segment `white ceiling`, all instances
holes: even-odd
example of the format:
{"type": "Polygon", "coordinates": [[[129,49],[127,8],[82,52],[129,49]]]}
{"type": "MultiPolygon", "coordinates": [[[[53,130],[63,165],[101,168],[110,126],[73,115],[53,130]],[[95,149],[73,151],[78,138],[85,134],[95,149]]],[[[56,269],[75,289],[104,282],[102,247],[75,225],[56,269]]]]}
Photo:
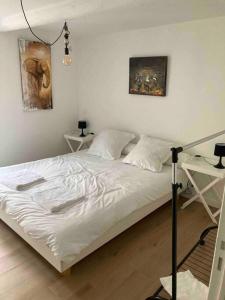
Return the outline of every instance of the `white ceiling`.
{"type": "MultiPolygon", "coordinates": [[[[221,16],[225,16],[225,0],[47,0],[23,0],[24,7],[29,21],[32,27],[41,26],[50,29],[59,29],[65,19],[69,21],[70,30],[78,36],[89,34],[94,34],[119,31],[156,26],[213,17],[221,16]]],[[[21,12],[20,0],[0,0],[0,31],[7,31],[28,28],[21,12]]]]}

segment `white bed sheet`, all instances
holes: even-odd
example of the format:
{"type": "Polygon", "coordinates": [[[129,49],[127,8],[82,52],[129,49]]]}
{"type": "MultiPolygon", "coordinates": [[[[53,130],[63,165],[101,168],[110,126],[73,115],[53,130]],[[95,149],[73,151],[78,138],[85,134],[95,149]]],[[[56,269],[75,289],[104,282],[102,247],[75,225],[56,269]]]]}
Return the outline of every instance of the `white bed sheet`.
{"type": "MultiPolygon", "coordinates": [[[[10,171],[19,170],[26,168],[38,173],[45,177],[46,182],[36,186],[25,192],[20,192],[11,190],[0,184],[0,208],[12,218],[16,220],[26,234],[36,239],[44,240],[54,254],[59,256],[60,259],[77,255],[84,249],[121,220],[137,210],[169,193],[171,188],[171,166],[164,166],[161,173],[155,173],[122,163],[121,160],[109,161],[93,156],[87,154],[85,150],[79,152],[8,167],[0,168],[0,176],[10,171]],[[37,192],[42,192],[48,190],[50,194],[55,187],[62,187],[74,193],[86,195],[85,200],[79,201],[74,205],[58,213],[52,213],[39,203],[33,195],[37,192]]],[[[184,183],[186,178],[182,170],[178,169],[178,180],[184,183]]]]}

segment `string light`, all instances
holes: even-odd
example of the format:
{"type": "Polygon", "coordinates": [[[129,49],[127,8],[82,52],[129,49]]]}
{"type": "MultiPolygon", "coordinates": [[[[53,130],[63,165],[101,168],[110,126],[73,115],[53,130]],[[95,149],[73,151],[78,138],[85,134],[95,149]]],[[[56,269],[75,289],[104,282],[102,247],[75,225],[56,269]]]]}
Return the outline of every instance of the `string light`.
{"type": "Polygon", "coordinates": [[[22,0],[20,0],[22,10],[24,17],[29,29],[33,36],[39,40],[41,42],[47,45],[52,46],[60,39],[63,33],[64,33],[64,40],[65,48],[64,53],[63,64],[67,66],[71,65],[72,61],[70,54],[69,45],[69,40],[70,32],[68,28],[67,22],[65,22],[61,31],[58,37],[51,43],[47,42],[41,38],[35,33],[31,27],[27,18],[25,12],[22,0]]]}

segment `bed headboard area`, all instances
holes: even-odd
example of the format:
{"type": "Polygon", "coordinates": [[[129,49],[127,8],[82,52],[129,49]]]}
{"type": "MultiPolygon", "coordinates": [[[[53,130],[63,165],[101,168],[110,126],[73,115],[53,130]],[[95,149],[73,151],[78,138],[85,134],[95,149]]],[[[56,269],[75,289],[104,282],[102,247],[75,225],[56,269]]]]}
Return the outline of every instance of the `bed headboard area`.
{"type": "MultiPolygon", "coordinates": [[[[225,44],[224,35],[225,17],[217,18],[163,26],[155,28],[110,34],[94,37],[89,37],[81,39],[76,47],[76,87],[79,115],[79,119],[88,119],[93,131],[97,132],[102,129],[108,127],[132,131],[138,133],[143,133],[175,141],[184,144],[194,139],[209,135],[224,128],[225,99],[224,90],[225,66],[221,63],[224,59],[224,50],[225,44]],[[147,56],[168,56],[167,85],[167,96],[161,97],[129,94],[129,57],[145,57],[147,56]]],[[[210,155],[214,150],[214,141],[197,147],[194,151],[210,155]]]]}

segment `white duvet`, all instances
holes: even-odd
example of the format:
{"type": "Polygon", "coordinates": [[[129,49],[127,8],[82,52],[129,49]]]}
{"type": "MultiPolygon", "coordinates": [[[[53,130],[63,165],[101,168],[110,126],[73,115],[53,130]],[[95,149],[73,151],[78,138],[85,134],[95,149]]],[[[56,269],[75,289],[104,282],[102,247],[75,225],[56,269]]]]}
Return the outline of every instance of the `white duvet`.
{"type": "MultiPolygon", "coordinates": [[[[16,220],[23,229],[25,233],[36,239],[44,240],[54,254],[59,256],[62,259],[68,256],[73,256],[78,254],[100,236],[118,222],[136,210],[144,206],[170,192],[171,186],[171,167],[165,165],[161,173],[155,173],[122,163],[121,160],[109,161],[93,156],[87,154],[85,150],[79,152],[14,166],[2,168],[0,170],[0,176],[15,170],[17,171],[25,168],[42,175],[46,180],[45,182],[35,186],[28,190],[23,192],[12,190],[0,184],[0,208],[16,220]],[[71,195],[75,195],[79,200],[53,214],[48,208],[50,202],[57,198],[57,190],[62,192],[64,190],[71,195]]],[[[183,173],[180,169],[177,177],[182,181],[184,178],[183,173]]]]}

